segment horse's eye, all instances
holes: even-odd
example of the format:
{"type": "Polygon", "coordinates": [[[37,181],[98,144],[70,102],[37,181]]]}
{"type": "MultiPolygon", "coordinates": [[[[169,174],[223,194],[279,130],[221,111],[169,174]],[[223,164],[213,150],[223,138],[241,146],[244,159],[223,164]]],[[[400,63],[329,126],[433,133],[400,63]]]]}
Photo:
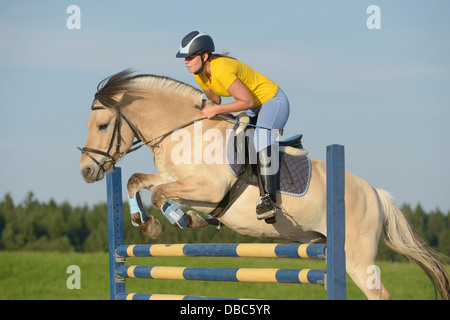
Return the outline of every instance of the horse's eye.
{"type": "Polygon", "coordinates": [[[104,131],[108,126],[110,124],[106,123],[101,123],[103,124],[99,124],[98,127],[100,131],[104,131]]]}

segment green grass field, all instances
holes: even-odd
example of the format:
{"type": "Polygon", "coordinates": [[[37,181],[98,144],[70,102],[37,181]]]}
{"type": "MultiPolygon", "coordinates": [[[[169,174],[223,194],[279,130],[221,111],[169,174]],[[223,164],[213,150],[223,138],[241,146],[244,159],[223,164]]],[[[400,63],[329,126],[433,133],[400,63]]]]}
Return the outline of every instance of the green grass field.
{"type": "MultiPolygon", "coordinates": [[[[44,300],[59,299],[109,299],[108,255],[104,253],[86,254],[66,253],[28,252],[0,252],[0,299],[40,299],[44,300]],[[68,289],[66,283],[71,274],[66,273],[69,265],[76,265],[80,267],[81,273],[81,289],[68,289]]],[[[196,295],[266,299],[283,299],[308,300],[313,299],[322,300],[326,299],[326,292],[322,286],[314,285],[280,284],[240,283],[165,280],[129,279],[126,284],[127,292],[183,294],[196,295]]],[[[379,262],[378,265],[381,269],[381,278],[391,295],[392,299],[403,300],[417,299],[415,300],[434,299],[434,289],[428,278],[415,263],[401,263],[379,262]]],[[[324,262],[313,260],[281,259],[206,258],[129,258],[126,264],[149,265],[185,266],[210,267],[234,267],[313,268],[317,269],[324,268],[324,262]]],[[[348,299],[365,299],[365,297],[348,277],[347,294],[348,299]]]]}

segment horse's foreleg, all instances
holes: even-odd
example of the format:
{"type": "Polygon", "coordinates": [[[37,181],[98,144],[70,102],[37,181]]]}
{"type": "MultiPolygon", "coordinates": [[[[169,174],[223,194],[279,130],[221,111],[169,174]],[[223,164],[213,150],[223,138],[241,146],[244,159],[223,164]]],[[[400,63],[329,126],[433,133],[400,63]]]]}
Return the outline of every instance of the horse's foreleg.
{"type": "MultiPolygon", "coordinates": [[[[129,199],[135,198],[135,192],[144,189],[151,190],[156,186],[163,183],[161,178],[159,174],[150,174],[134,173],[129,179],[127,185],[128,195],[129,199]]],[[[145,223],[141,221],[140,213],[136,212],[131,214],[131,220],[140,227],[143,233],[147,235],[153,239],[157,239],[161,233],[162,229],[160,222],[156,218],[152,216],[148,216],[147,220],[145,223]]]]}
{"type": "Polygon", "coordinates": [[[135,192],[139,190],[146,189],[150,191],[156,186],[162,184],[163,182],[159,174],[149,174],[135,173],[129,178],[127,186],[128,192],[128,196],[129,198],[134,197],[135,192]]]}
{"type": "MultiPolygon", "coordinates": [[[[203,179],[200,177],[189,177],[184,179],[165,184],[158,185],[153,189],[152,198],[152,203],[159,209],[169,198],[182,204],[184,203],[183,199],[191,201],[211,203],[219,202],[224,195],[222,191],[217,189],[217,185],[212,183],[210,179],[203,179]]],[[[189,219],[189,223],[188,227],[193,228],[203,227],[208,225],[206,221],[199,215],[190,209],[187,213],[189,219]]]]}

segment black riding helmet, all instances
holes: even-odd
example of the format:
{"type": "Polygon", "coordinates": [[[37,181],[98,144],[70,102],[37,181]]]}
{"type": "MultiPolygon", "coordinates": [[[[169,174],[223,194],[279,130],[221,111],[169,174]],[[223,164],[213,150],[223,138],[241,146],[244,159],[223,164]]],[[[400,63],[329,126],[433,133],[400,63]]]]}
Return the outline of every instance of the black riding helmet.
{"type": "Polygon", "coordinates": [[[180,49],[176,55],[177,58],[184,58],[196,54],[200,54],[207,51],[213,52],[215,49],[214,43],[211,37],[207,33],[197,31],[193,31],[188,34],[182,39],[180,49]]]}
{"type": "MultiPolygon", "coordinates": [[[[188,34],[183,38],[181,42],[180,49],[176,55],[177,58],[184,58],[193,55],[197,54],[201,54],[205,52],[213,52],[215,49],[214,43],[211,37],[207,33],[197,31],[193,31],[188,34]]],[[[202,62],[202,66],[195,74],[201,73],[204,69],[204,65],[206,61],[201,56],[202,62]]]]}

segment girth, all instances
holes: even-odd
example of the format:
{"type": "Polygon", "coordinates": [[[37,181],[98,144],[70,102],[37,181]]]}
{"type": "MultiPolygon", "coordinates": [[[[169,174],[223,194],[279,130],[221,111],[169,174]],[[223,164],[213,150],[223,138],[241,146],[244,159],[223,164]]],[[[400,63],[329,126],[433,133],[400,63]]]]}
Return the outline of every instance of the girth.
{"type": "Polygon", "coordinates": [[[234,203],[244,191],[245,191],[249,184],[253,184],[251,180],[253,169],[253,164],[247,164],[244,173],[239,176],[237,181],[233,185],[222,200],[213,211],[208,214],[215,218],[219,218],[223,216],[227,211],[234,203]]]}

